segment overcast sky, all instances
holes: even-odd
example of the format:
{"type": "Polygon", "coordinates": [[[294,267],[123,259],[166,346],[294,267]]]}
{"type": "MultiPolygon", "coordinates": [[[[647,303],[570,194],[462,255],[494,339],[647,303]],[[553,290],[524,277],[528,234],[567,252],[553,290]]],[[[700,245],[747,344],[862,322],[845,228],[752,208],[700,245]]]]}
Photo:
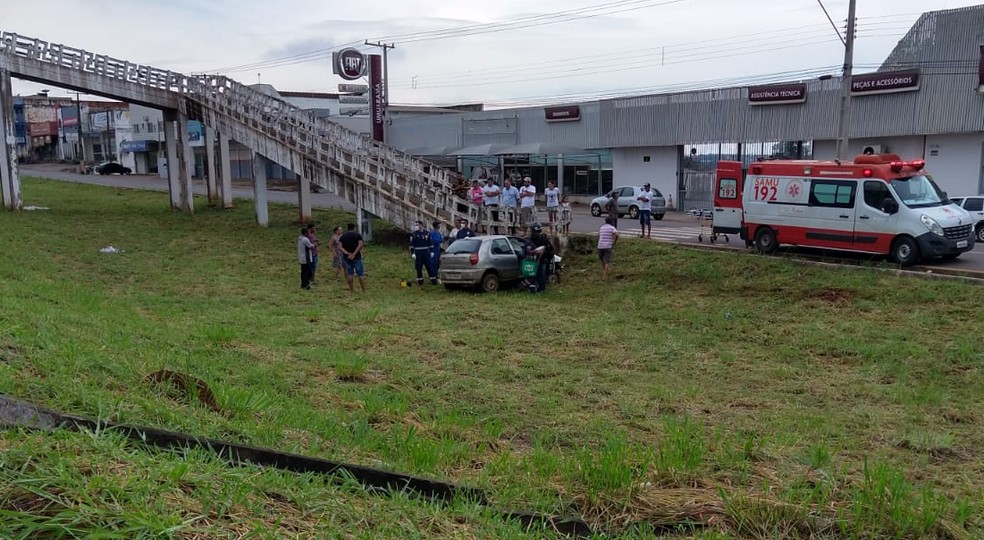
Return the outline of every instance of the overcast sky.
{"type": "MultiPolygon", "coordinates": [[[[836,71],[843,61],[843,48],[816,0],[454,0],[277,0],[46,0],[43,4],[14,0],[0,0],[0,29],[84,49],[121,59],[187,73],[220,71],[244,83],[267,82],[281,90],[335,92],[341,79],[331,74],[328,50],[340,45],[380,40],[397,44],[389,54],[390,89],[393,103],[437,104],[482,102],[494,105],[574,101],[612,94],[652,92],[814,76],[823,68],[836,71]]],[[[977,2],[947,0],[858,0],[859,25],[855,61],[859,71],[874,70],[922,12],[971,5],[977,2]]],[[[833,19],[842,28],[847,12],[847,0],[823,0],[833,19]]],[[[34,93],[43,87],[17,80],[14,93],[34,93]]],[[[55,88],[51,95],[67,95],[55,88]]]]}

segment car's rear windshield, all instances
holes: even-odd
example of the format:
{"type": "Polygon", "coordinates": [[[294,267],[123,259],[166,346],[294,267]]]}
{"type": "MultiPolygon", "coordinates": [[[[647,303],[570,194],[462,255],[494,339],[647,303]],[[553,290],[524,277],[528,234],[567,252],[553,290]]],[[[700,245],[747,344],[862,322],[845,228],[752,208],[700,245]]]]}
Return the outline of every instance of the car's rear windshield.
{"type": "Polygon", "coordinates": [[[481,240],[477,239],[459,239],[452,243],[446,251],[446,254],[452,254],[473,253],[477,252],[481,244],[481,240]]]}

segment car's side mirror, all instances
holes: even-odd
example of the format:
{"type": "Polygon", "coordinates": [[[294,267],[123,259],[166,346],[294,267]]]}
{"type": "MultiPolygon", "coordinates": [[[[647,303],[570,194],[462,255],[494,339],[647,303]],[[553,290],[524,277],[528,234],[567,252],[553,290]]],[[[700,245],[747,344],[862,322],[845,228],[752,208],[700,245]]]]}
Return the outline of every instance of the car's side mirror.
{"type": "Polygon", "coordinates": [[[897,202],[892,198],[888,197],[883,200],[882,207],[882,211],[890,215],[896,214],[899,210],[899,206],[897,202]]]}

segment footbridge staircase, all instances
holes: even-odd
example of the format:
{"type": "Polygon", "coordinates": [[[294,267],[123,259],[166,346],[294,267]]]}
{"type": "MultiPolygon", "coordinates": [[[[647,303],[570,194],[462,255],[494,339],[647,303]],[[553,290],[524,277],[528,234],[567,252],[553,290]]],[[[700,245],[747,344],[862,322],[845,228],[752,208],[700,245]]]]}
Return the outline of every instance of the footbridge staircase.
{"type": "Polygon", "coordinates": [[[409,230],[415,220],[450,222],[467,212],[452,191],[458,179],[457,174],[400,151],[271,96],[221,75],[189,76],[4,31],[0,35],[0,127],[3,131],[0,167],[5,207],[16,209],[22,206],[13,135],[11,78],[24,79],[164,110],[166,151],[169,165],[168,176],[172,207],[193,213],[192,176],[193,161],[186,128],[189,119],[202,121],[206,129],[207,192],[210,202],[232,206],[228,143],[231,139],[252,150],[257,221],[262,225],[267,225],[265,159],[278,164],[299,176],[300,220],[310,218],[310,184],[314,184],[353,203],[360,221],[364,215],[376,216],[409,230]]]}

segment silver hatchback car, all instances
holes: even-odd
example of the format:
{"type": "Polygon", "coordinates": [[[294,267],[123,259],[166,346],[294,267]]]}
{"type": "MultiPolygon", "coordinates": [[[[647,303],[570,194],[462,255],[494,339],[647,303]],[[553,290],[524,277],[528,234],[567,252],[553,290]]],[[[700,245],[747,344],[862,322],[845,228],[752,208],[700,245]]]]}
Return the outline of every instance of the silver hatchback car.
{"type": "MultiPolygon", "coordinates": [[[[618,192],[619,197],[618,202],[619,218],[627,214],[632,219],[637,219],[639,215],[639,208],[640,202],[636,199],[642,191],[642,187],[632,186],[616,188],[604,196],[593,199],[590,208],[592,216],[599,217],[604,213],[613,193],[618,192]]],[[[656,220],[662,220],[666,211],[665,198],[658,189],[651,188],[655,197],[652,201],[651,208],[652,218],[656,220]]]]}
{"type": "Polygon", "coordinates": [[[497,292],[502,285],[522,281],[521,264],[524,252],[525,241],[520,237],[501,235],[465,238],[454,241],[441,257],[439,273],[439,278],[447,289],[462,287],[477,287],[486,292],[497,292]]]}

